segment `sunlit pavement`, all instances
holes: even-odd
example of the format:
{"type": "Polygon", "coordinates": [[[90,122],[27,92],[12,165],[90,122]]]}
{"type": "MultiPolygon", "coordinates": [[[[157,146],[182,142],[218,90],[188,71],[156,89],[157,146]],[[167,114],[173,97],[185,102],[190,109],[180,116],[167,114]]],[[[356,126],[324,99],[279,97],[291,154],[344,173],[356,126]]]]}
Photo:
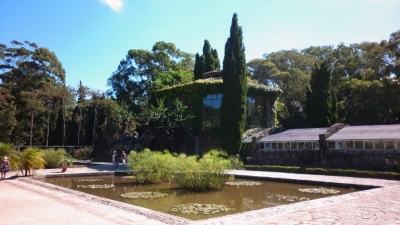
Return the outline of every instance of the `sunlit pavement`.
{"type": "MultiPolygon", "coordinates": [[[[0,202],[5,203],[17,199],[10,193],[5,193],[3,187],[12,188],[16,195],[27,192],[30,196],[34,196],[42,202],[47,202],[51,198],[61,198],[79,202],[84,197],[85,209],[72,205],[70,210],[87,210],[93,207],[95,212],[102,208],[106,211],[110,210],[122,214],[121,219],[109,221],[107,215],[99,215],[91,211],[85,214],[87,218],[92,217],[100,222],[90,224],[133,224],[251,224],[400,224],[400,215],[397,211],[400,207],[400,182],[392,180],[358,178],[301,174],[234,170],[229,172],[235,175],[261,179],[271,179],[298,182],[317,182],[347,184],[362,186],[374,186],[378,188],[303,202],[257,210],[200,221],[193,221],[118,202],[89,195],[79,192],[50,185],[28,178],[19,178],[14,170],[6,174],[8,179],[0,181],[0,190],[4,193],[0,194],[0,202]]],[[[126,165],[119,164],[119,168],[114,169],[111,163],[95,163],[97,164],[79,168],[69,168],[65,173],[61,173],[61,169],[49,169],[36,171],[35,177],[85,174],[112,174],[117,171],[123,173],[127,171],[126,165]]],[[[19,219],[14,222],[3,209],[0,224],[37,224],[35,223],[18,223],[19,219]]],[[[61,211],[58,216],[57,212],[52,212],[55,218],[65,218],[65,214],[61,211]]],[[[31,204],[28,200],[18,198],[22,203],[31,204]]],[[[74,219],[72,221],[63,224],[74,224],[74,219]]],[[[19,207],[18,212],[26,212],[19,207]]]]}

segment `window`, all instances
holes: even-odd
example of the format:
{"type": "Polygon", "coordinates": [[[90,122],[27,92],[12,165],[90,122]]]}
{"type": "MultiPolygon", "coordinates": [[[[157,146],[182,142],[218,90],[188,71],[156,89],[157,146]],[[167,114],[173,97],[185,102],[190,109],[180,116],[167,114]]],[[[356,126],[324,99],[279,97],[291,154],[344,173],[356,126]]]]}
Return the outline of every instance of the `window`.
{"type": "Polygon", "coordinates": [[[364,146],[362,141],[354,141],[355,150],[356,149],[364,149],[364,146]]]}
{"type": "Polygon", "coordinates": [[[311,142],[304,142],[303,149],[311,149],[311,142]]]}
{"type": "Polygon", "coordinates": [[[336,144],[335,149],[344,149],[345,146],[343,141],[336,141],[336,144]]]}
{"type": "Polygon", "coordinates": [[[367,149],[373,149],[373,141],[371,140],[365,140],[364,143],[364,148],[367,149]]]}
{"type": "Polygon", "coordinates": [[[354,149],[354,142],[352,141],[347,141],[345,142],[346,148],[347,149],[354,149]]]}
{"type": "Polygon", "coordinates": [[[205,128],[215,127],[219,127],[220,125],[220,110],[221,104],[222,94],[213,94],[211,95],[207,95],[203,100],[203,110],[204,119],[203,124],[205,128]]]}
{"type": "Polygon", "coordinates": [[[395,149],[394,142],[395,141],[385,141],[385,149],[395,149]]]}
{"type": "Polygon", "coordinates": [[[374,142],[375,148],[376,149],[385,149],[384,146],[384,142],[382,141],[376,141],[374,142]]]}
{"type": "Polygon", "coordinates": [[[290,143],[288,142],[284,142],[283,145],[283,149],[290,149],[290,143]]]}

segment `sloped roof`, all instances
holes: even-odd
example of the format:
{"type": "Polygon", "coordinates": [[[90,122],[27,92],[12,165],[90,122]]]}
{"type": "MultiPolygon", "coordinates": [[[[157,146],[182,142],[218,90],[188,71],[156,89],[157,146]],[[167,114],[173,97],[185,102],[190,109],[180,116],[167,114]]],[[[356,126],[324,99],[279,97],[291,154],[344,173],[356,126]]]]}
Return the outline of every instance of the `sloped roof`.
{"type": "Polygon", "coordinates": [[[324,128],[313,128],[295,129],[291,129],[280,133],[268,135],[263,138],[262,138],[257,142],[279,142],[300,141],[318,141],[319,139],[319,134],[324,134],[329,128],[330,127],[326,127],[324,128]]]}
{"type": "Polygon", "coordinates": [[[327,139],[327,141],[342,140],[349,140],[374,139],[378,140],[383,139],[400,139],[400,124],[395,124],[391,125],[376,125],[354,126],[348,126],[342,129],[327,139]]]}

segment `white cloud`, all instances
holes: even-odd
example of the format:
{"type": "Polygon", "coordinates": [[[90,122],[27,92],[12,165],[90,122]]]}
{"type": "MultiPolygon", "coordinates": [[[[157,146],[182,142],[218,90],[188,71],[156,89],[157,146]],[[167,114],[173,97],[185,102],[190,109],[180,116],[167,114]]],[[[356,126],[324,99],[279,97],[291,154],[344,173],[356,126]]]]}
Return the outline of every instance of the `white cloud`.
{"type": "Polygon", "coordinates": [[[122,10],[123,5],[123,1],[121,0],[102,0],[100,1],[107,5],[113,10],[117,12],[119,12],[121,8],[122,10]]]}

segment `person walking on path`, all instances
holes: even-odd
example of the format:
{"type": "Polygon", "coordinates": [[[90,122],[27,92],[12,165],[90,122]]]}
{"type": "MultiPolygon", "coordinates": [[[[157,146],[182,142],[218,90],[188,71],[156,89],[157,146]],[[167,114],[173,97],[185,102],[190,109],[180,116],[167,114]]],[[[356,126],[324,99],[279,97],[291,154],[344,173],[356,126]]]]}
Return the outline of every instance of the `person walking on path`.
{"type": "Polygon", "coordinates": [[[114,151],[112,157],[113,168],[117,168],[118,166],[118,153],[117,155],[116,151],[114,151]]]}
{"type": "Polygon", "coordinates": [[[127,156],[125,152],[123,150],[121,156],[121,157],[123,165],[125,165],[126,161],[126,156],[127,156]]]}
{"type": "Polygon", "coordinates": [[[4,158],[1,165],[1,179],[5,179],[6,174],[9,170],[10,166],[10,164],[8,160],[7,156],[4,156],[4,158]]]}

